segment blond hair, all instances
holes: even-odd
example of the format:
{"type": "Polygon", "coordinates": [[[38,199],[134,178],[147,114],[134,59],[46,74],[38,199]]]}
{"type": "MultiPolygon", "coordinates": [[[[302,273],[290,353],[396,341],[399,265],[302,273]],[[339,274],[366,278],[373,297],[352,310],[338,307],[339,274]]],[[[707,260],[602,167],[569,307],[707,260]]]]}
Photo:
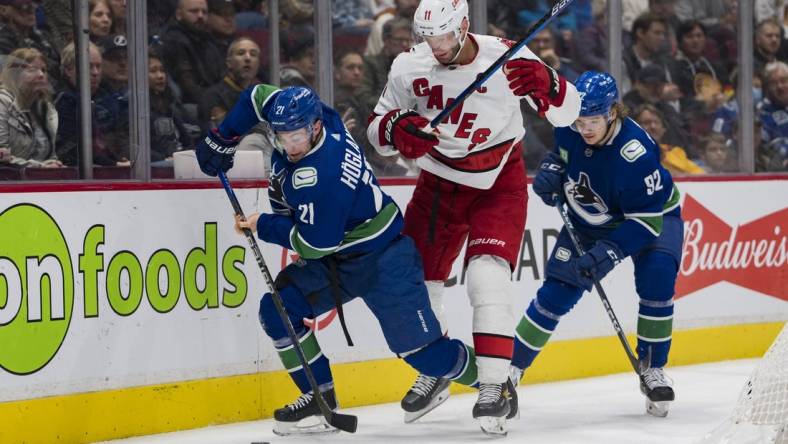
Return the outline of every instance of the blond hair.
{"type": "MultiPolygon", "coordinates": [[[[76,49],[75,42],[72,41],[62,49],[60,56],[61,62],[61,70],[63,70],[75,67],[76,63],[76,49]]],[[[89,47],[88,51],[95,50],[100,54],[101,52],[98,47],[92,42],[88,42],[89,47]]]]}
{"type": "Polygon", "coordinates": [[[21,83],[21,76],[24,71],[29,68],[32,63],[38,59],[46,66],[47,62],[41,52],[34,48],[19,48],[15,50],[6,57],[2,72],[0,72],[0,85],[14,96],[22,109],[29,109],[32,104],[38,99],[43,99],[51,102],[52,92],[51,87],[46,89],[43,93],[35,93],[25,89],[21,83]]]}

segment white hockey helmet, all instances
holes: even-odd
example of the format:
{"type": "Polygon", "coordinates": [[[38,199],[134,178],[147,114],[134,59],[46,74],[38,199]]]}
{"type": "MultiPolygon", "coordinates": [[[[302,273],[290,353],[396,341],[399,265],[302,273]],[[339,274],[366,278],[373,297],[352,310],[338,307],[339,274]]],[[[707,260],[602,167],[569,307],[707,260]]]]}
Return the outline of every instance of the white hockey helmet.
{"type": "Polygon", "coordinates": [[[443,35],[450,32],[454,32],[456,38],[460,38],[460,31],[463,20],[468,17],[469,10],[467,0],[421,0],[421,1],[414,15],[413,29],[416,34],[423,37],[443,35]]]}

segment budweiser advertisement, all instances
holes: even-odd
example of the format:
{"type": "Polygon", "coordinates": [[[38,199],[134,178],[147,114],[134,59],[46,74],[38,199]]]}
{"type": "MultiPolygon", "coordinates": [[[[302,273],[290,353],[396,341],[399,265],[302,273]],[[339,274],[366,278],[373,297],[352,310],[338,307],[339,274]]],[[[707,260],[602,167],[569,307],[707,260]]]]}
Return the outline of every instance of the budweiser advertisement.
{"type": "Polygon", "coordinates": [[[686,194],[682,210],[685,228],[682,262],[676,288],[677,299],[721,281],[726,281],[785,301],[788,297],[788,278],[786,274],[786,262],[788,258],[788,249],[785,231],[788,220],[788,207],[758,216],[749,222],[731,224],[707,208],[691,194],[686,194]]]}

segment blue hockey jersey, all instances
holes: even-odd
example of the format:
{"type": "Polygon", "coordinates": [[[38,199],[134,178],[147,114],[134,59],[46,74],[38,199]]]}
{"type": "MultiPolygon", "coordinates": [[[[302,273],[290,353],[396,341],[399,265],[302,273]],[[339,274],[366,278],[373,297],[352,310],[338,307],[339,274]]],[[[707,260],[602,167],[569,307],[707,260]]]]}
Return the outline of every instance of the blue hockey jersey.
{"type": "Polygon", "coordinates": [[[574,226],[582,236],[590,240],[606,239],[613,242],[628,256],[638,251],[658,237],[662,230],[663,214],[679,214],[679,193],[669,172],[660,165],[659,148],[650,136],[630,118],[615,121],[614,134],[606,145],[594,148],[586,144],[579,133],[569,127],[555,129],[556,150],[567,165],[564,186],[564,194],[574,226]]]}
{"type": "MultiPolygon", "coordinates": [[[[257,222],[258,237],[264,241],[277,244],[296,252],[305,259],[316,259],[337,252],[347,253],[371,251],[381,248],[399,235],[404,224],[401,212],[391,197],[384,193],[366,160],[362,148],[351,138],[338,113],[323,104],[323,129],[316,145],[307,155],[295,163],[290,162],[285,154],[275,150],[272,156],[272,180],[281,180],[284,202],[289,211],[279,211],[286,214],[262,214],[257,222]]],[[[241,136],[261,121],[268,121],[272,100],[280,91],[276,86],[258,85],[244,91],[234,107],[219,127],[219,132],[225,137],[241,136]]],[[[271,201],[272,209],[284,210],[283,204],[271,201]]]]}

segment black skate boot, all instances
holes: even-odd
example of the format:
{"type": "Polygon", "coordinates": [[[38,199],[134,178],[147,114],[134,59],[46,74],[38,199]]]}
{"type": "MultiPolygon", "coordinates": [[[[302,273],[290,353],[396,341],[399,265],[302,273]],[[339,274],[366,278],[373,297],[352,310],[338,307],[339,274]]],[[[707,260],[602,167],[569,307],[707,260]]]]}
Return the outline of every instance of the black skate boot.
{"type": "Polygon", "coordinates": [[[410,423],[420,418],[447,400],[449,396],[449,390],[450,380],[446,378],[437,378],[419,374],[413,385],[401,401],[401,407],[405,412],[404,419],[405,423],[410,423]]]}
{"type": "MultiPolygon", "coordinates": [[[[294,435],[307,435],[314,434],[335,433],[340,430],[328,424],[322,414],[312,392],[308,392],[303,394],[292,403],[274,411],[275,425],[273,431],[276,434],[281,436],[294,435]]],[[[335,395],[334,390],[331,389],[321,393],[331,410],[336,410],[338,406],[335,395]]]]}
{"type": "Polygon", "coordinates": [[[649,415],[660,417],[664,417],[668,414],[670,402],[675,399],[675,394],[672,385],[672,381],[665,374],[663,369],[658,367],[648,368],[642,371],[642,378],[640,386],[641,391],[646,397],[646,410],[649,415]]]}
{"type": "Polygon", "coordinates": [[[472,411],[473,417],[479,420],[480,427],[485,434],[496,436],[505,436],[507,433],[506,424],[506,420],[510,412],[510,406],[508,392],[511,383],[508,381],[504,383],[480,383],[479,390],[479,397],[472,411]]]}
{"type": "Polygon", "coordinates": [[[516,389],[522,376],[523,371],[514,366],[510,366],[510,373],[507,382],[507,386],[508,398],[510,409],[507,419],[518,419],[520,418],[518,395],[516,389]]]}

